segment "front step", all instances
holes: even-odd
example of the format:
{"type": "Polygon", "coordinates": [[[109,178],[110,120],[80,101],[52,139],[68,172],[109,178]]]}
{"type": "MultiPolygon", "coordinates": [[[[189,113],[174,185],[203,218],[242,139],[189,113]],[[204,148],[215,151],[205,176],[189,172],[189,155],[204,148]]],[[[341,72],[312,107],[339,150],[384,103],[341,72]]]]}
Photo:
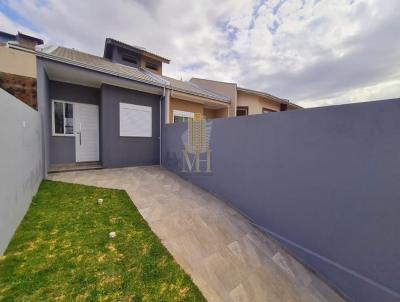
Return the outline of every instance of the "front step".
{"type": "Polygon", "coordinates": [[[54,173],[65,172],[78,171],[89,170],[102,169],[102,166],[100,162],[80,162],[80,163],[60,164],[55,164],[51,165],[48,171],[48,173],[54,173]]]}

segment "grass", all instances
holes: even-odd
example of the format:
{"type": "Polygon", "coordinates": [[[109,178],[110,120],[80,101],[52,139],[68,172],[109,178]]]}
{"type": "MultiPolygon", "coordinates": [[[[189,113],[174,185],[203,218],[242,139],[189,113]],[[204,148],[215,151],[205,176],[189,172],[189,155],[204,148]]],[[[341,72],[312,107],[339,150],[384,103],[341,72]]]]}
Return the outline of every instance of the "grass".
{"type": "Polygon", "coordinates": [[[181,269],[141,216],[125,191],[56,182],[46,180],[42,182],[41,186],[20,226],[17,230],[4,256],[0,258],[0,301],[191,301],[205,301],[204,297],[188,275],[181,269]],[[112,231],[116,231],[116,238],[110,239],[108,234],[112,231]],[[97,198],[105,199],[102,205],[97,204],[97,198]]]}

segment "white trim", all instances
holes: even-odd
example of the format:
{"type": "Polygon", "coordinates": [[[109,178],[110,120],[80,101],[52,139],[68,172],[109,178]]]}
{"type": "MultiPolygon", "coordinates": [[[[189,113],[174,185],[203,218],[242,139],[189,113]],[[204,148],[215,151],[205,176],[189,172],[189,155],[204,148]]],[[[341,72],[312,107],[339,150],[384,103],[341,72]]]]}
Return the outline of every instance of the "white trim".
{"type": "MultiPolygon", "coordinates": [[[[70,104],[74,107],[73,108],[75,107],[73,102],[65,101],[61,100],[57,100],[53,99],[51,102],[51,109],[52,127],[52,136],[67,137],[74,137],[75,135],[75,133],[69,134],[65,134],[55,133],[55,128],[54,109],[54,103],[56,102],[66,104],[70,104]]],[[[72,121],[73,119],[73,124],[74,126],[75,110],[76,109],[73,109],[73,116],[72,121]]],[[[63,116],[65,116],[65,106],[63,106],[63,116]]],[[[65,120],[64,122],[64,132],[65,130],[65,120]]]]}
{"type": "Polygon", "coordinates": [[[165,114],[165,119],[164,123],[167,124],[171,123],[170,122],[170,90],[168,89],[167,88],[164,100],[165,104],[164,109],[165,109],[164,116],[165,114]]]}
{"type": "Polygon", "coordinates": [[[194,112],[183,111],[179,110],[173,110],[173,117],[177,116],[180,117],[194,118],[194,112]]]}

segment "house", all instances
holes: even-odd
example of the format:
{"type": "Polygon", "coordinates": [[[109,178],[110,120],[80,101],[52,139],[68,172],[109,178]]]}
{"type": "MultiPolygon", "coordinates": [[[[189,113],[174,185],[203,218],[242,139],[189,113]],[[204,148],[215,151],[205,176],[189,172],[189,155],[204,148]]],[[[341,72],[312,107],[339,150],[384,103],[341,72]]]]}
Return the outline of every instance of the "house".
{"type": "Polygon", "coordinates": [[[102,57],[72,49],[56,46],[43,46],[37,48],[38,109],[42,113],[44,142],[44,163],[46,172],[68,165],[75,168],[77,163],[90,163],[92,167],[102,167],[107,168],[140,165],[159,164],[161,155],[161,130],[163,124],[185,121],[193,117],[195,113],[200,113],[207,119],[294,109],[295,105],[285,100],[260,92],[239,88],[236,84],[219,82],[194,78],[187,82],[174,79],[163,75],[163,64],[169,64],[169,60],[144,48],[130,45],[108,37],[105,41],[104,52],[102,57]]]}
{"type": "Polygon", "coordinates": [[[205,89],[230,96],[231,102],[228,116],[241,116],[265,113],[276,112],[298,109],[301,107],[287,100],[269,94],[264,92],[238,87],[236,83],[229,83],[210,80],[206,79],[193,78],[189,81],[205,89]]]}
{"type": "Polygon", "coordinates": [[[0,87],[32,107],[36,109],[37,105],[36,94],[36,66],[35,47],[44,43],[41,39],[23,34],[19,32],[15,35],[0,31],[0,87]]]}
{"type": "Polygon", "coordinates": [[[94,167],[99,166],[107,168],[137,165],[160,164],[161,127],[163,123],[171,118],[176,120],[188,118],[186,112],[197,105],[205,108],[215,116],[222,110],[227,110],[230,101],[228,97],[206,90],[194,84],[175,80],[162,76],[162,64],[168,64],[169,60],[142,48],[129,45],[113,39],[106,39],[103,58],[73,49],[55,46],[44,46],[37,49],[38,109],[42,113],[44,144],[44,163],[46,172],[67,165],[73,166],[77,163],[91,163],[94,167]]]}
{"type": "Polygon", "coordinates": [[[236,83],[231,83],[216,81],[205,79],[193,78],[186,82],[163,76],[165,79],[170,82],[171,94],[169,105],[169,116],[166,123],[180,122],[193,117],[195,113],[200,113],[207,119],[239,116],[266,113],[284,111],[298,109],[301,107],[284,99],[271,95],[267,93],[238,87],[236,83]],[[193,94],[197,91],[201,92],[201,96],[203,97],[203,101],[193,97],[193,94]],[[191,96],[189,97],[182,94],[184,90],[190,92],[191,96]],[[208,101],[204,102],[204,97],[208,97],[208,101]]]}

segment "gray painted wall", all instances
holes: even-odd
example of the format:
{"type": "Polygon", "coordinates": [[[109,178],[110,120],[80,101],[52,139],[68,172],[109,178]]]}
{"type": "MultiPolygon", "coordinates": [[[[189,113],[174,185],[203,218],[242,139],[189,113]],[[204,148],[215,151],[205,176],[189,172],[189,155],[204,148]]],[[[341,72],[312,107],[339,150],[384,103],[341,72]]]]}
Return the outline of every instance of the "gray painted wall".
{"type": "Polygon", "coordinates": [[[95,88],[84,86],[66,83],[54,81],[49,81],[49,99],[47,103],[48,109],[47,108],[48,115],[47,117],[50,123],[47,130],[50,137],[49,144],[50,142],[50,164],[73,163],[76,161],[75,154],[75,137],[59,136],[52,136],[51,121],[52,121],[51,112],[51,100],[59,100],[80,103],[84,103],[98,105],[100,104],[100,90],[95,88]]]}
{"type": "Polygon", "coordinates": [[[51,125],[51,124],[48,118],[50,116],[48,103],[49,101],[49,81],[46,73],[44,69],[44,61],[37,57],[37,94],[38,112],[40,113],[42,126],[42,146],[43,150],[42,154],[43,170],[44,176],[46,175],[50,164],[50,137],[47,130],[51,125]]]}
{"type": "Polygon", "coordinates": [[[101,159],[103,167],[108,168],[141,165],[152,165],[159,164],[160,126],[160,96],[150,94],[126,89],[108,85],[101,86],[101,104],[100,123],[102,128],[100,141],[101,143],[101,159]],[[119,134],[119,104],[120,102],[152,107],[152,138],[138,137],[121,137],[119,134]]]}
{"type": "MultiPolygon", "coordinates": [[[[51,142],[51,127],[50,98],[49,94],[50,86],[50,82],[46,73],[47,68],[54,74],[67,79],[66,81],[75,82],[83,79],[93,85],[103,83],[107,83],[113,85],[122,86],[137,91],[143,91],[143,95],[148,95],[149,99],[157,98],[158,101],[163,92],[162,88],[110,75],[97,72],[74,66],[37,57],[37,74],[38,96],[38,110],[41,114],[42,118],[43,136],[43,145],[44,149],[43,156],[43,168],[46,175],[50,164],[51,151],[58,147],[60,152],[67,150],[67,155],[63,154],[59,157],[53,155],[52,163],[69,162],[75,159],[75,151],[73,145],[70,141],[65,144],[61,143],[50,148],[51,142]]],[[[88,88],[91,92],[83,93],[86,99],[82,101],[78,92],[81,89],[72,89],[71,91],[61,88],[57,91],[53,91],[53,95],[57,95],[67,97],[79,101],[87,102],[86,100],[91,100],[94,95],[92,88],[76,85],[79,87],[88,88]]],[[[123,159],[114,161],[120,166],[123,159]]],[[[100,148],[102,145],[102,136],[100,136],[100,148]]],[[[101,120],[100,121],[100,131],[102,131],[101,120]]],[[[98,94],[99,101],[102,95],[98,94]]],[[[100,114],[102,109],[100,106],[100,114]]],[[[147,162],[151,162],[147,158],[147,162]]],[[[100,153],[103,151],[100,149],[100,153]]],[[[130,160],[125,162],[131,162],[130,160]]]]}
{"type": "Polygon", "coordinates": [[[222,198],[246,215],[258,226],[277,238],[296,256],[316,271],[353,301],[400,301],[400,295],[400,146],[400,99],[376,102],[310,109],[226,119],[218,119],[211,122],[212,174],[181,173],[184,124],[166,125],[163,143],[163,164],[169,169],[222,198]]]}
{"type": "Polygon", "coordinates": [[[30,205],[32,198],[36,193],[43,176],[42,138],[40,114],[36,111],[0,88],[0,118],[2,127],[0,127],[0,139],[2,142],[0,149],[0,256],[3,254],[8,244],[30,205]]]}

